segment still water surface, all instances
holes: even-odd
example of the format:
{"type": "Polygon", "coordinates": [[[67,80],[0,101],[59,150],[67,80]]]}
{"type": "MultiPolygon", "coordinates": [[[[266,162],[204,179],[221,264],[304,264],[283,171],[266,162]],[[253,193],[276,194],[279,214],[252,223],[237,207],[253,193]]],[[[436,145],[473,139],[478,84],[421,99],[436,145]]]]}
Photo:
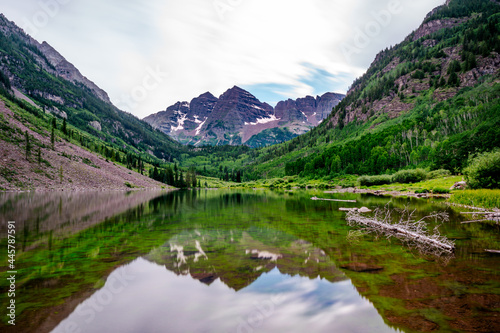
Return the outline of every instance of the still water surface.
{"type": "Polygon", "coordinates": [[[403,198],[391,198],[351,194],[327,194],[319,192],[210,191],[170,192],[144,192],[124,193],[12,194],[0,196],[3,234],[4,220],[16,220],[18,224],[18,317],[16,330],[1,323],[6,332],[341,332],[479,331],[491,332],[500,331],[500,258],[483,250],[500,248],[499,226],[493,223],[461,225],[461,214],[437,202],[403,198]],[[416,209],[418,217],[446,209],[452,221],[440,227],[441,234],[456,240],[457,250],[453,258],[439,258],[424,256],[396,241],[369,235],[353,235],[339,207],[381,207],[390,202],[391,207],[416,209]],[[312,196],[327,198],[356,199],[357,203],[311,201],[312,196]]]}

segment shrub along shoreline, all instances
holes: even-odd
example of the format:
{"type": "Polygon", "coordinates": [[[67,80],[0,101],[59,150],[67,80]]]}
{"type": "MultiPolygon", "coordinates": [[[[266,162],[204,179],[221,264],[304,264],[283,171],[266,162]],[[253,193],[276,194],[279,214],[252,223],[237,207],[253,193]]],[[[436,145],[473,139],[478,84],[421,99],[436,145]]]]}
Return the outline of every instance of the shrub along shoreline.
{"type": "MultiPolygon", "coordinates": [[[[360,186],[367,186],[367,187],[379,185],[387,185],[396,183],[405,184],[417,183],[422,181],[440,178],[447,177],[451,176],[451,172],[447,170],[436,170],[431,172],[427,172],[422,169],[414,169],[410,170],[402,170],[392,175],[364,176],[359,177],[358,180],[360,186]]],[[[438,188],[428,189],[427,192],[433,191],[434,193],[438,192],[441,194],[449,193],[451,191],[445,188],[440,187],[438,188]]]]}

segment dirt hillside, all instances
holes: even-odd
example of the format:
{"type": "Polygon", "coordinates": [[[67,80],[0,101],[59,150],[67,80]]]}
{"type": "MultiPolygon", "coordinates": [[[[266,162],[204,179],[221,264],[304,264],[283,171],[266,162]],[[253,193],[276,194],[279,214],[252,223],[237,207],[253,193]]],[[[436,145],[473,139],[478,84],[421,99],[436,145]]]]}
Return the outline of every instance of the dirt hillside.
{"type": "Polygon", "coordinates": [[[33,190],[37,191],[70,190],[123,190],[132,188],[145,189],[156,189],[167,188],[168,186],[105,159],[83,148],[68,142],[60,138],[56,141],[54,151],[50,147],[50,135],[47,131],[34,128],[31,124],[27,126],[16,119],[13,112],[6,106],[4,102],[0,100],[0,119],[7,127],[17,129],[6,139],[0,136],[0,191],[12,191],[33,190]],[[26,146],[24,140],[24,134],[27,129],[32,141],[40,141],[45,148],[41,148],[41,158],[47,162],[38,163],[38,146],[34,147],[31,151],[31,156],[26,160],[26,146]]]}

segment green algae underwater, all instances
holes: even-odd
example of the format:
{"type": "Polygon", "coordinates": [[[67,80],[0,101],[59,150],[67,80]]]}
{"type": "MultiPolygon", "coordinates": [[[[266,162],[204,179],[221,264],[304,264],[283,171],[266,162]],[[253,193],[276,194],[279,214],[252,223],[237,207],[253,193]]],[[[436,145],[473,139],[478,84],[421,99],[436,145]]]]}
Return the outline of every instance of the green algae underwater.
{"type": "MultiPolygon", "coordinates": [[[[140,326],[127,325],[128,331],[147,332],[159,329],[151,323],[157,321],[166,332],[261,332],[300,331],[303,324],[315,333],[336,330],[395,332],[441,331],[446,332],[500,332],[500,256],[483,250],[500,248],[500,225],[492,223],[461,224],[464,219],[459,212],[439,202],[405,197],[393,198],[362,194],[329,194],[317,191],[219,190],[160,192],[53,194],[4,194],[0,195],[2,222],[1,248],[6,250],[5,226],[8,219],[17,221],[16,326],[7,325],[8,316],[2,315],[1,332],[82,332],[117,331],[119,321],[128,316],[140,326]],[[448,211],[451,220],[439,226],[439,233],[455,241],[456,249],[453,258],[439,258],[422,254],[394,239],[359,232],[346,224],[345,215],[339,208],[367,207],[372,209],[385,206],[414,210],[417,218],[435,211],[448,211]],[[126,284],[123,292],[117,293],[108,301],[97,303],[119,270],[136,269],[137,280],[126,284]],[[267,304],[265,297],[282,296],[286,301],[273,304],[272,314],[246,318],[252,303],[267,304]],[[142,293],[150,296],[141,302],[151,303],[150,307],[165,309],[146,321],[138,312],[139,305],[133,302],[142,293]],[[358,201],[354,203],[310,200],[312,196],[358,201]],[[95,314],[77,319],[88,304],[94,304],[95,314]],[[187,324],[198,320],[204,323],[186,330],[187,324]],[[179,307],[193,316],[174,314],[179,307]],[[163,316],[169,317],[168,323],[158,319],[163,316]],[[193,303],[204,304],[201,309],[193,303]]],[[[1,279],[2,309],[7,308],[8,281],[1,279]]]]}

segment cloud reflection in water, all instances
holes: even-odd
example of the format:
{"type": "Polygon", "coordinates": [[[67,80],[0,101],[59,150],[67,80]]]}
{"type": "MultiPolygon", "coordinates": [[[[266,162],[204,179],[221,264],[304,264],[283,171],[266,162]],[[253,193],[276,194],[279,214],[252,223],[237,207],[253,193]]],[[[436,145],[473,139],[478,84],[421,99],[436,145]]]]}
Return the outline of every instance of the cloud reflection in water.
{"type": "Polygon", "coordinates": [[[53,330],[54,333],[71,332],[205,332],[338,332],[395,332],[392,328],[387,327],[371,303],[360,296],[355,288],[349,280],[333,283],[321,278],[313,279],[281,274],[278,268],[262,275],[250,285],[237,292],[227,286],[219,279],[208,285],[190,277],[176,274],[155,263],[139,258],[128,265],[118,268],[108,278],[106,285],[77,307],[73,313],[53,330]],[[109,288],[108,284],[122,274],[124,269],[128,275],[133,278],[121,291],[112,294],[111,300],[103,295],[109,288]]]}

